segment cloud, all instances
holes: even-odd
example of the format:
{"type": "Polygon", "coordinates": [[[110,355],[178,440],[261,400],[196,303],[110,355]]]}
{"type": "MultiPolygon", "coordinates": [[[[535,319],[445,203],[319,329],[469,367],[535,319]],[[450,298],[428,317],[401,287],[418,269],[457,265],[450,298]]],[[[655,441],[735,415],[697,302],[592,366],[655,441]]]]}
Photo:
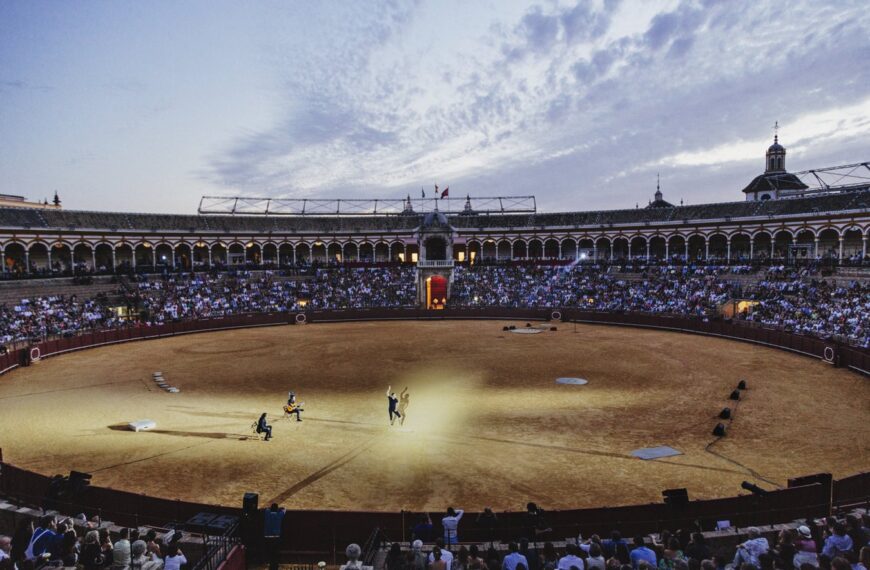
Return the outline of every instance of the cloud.
{"type": "MultiPolygon", "coordinates": [[[[303,51],[286,82],[284,115],[275,118],[274,128],[240,134],[214,155],[204,176],[213,183],[250,192],[311,196],[360,195],[398,195],[435,180],[478,195],[514,191],[539,194],[539,203],[574,208],[626,205],[655,169],[669,169],[679,192],[704,192],[712,198],[736,197],[719,177],[709,174],[718,186],[702,185],[683,172],[693,168],[701,175],[716,167],[736,174],[735,164],[762,159],[774,120],[780,120],[790,155],[830,157],[837,143],[845,144],[843,154],[858,153],[856,139],[867,133],[866,85],[870,84],[870,72],[860,63],[870,58],[869,17],[856,1],[833,8],[799,1],[784,12],[776,2],[704,3],[686,0],[664,10],[650,9],[651,4],[605,1],[558,7],[537,5],[525,8],[506,20],[494,19],[491,11],[467,9],[461,32],[428,29],[419,4],[385,4],[346,23],[347,37],[303,51]],[[804,24],[809,19],[817,23],[809,34],[804,24]]],[[[745,176],[757,174],[750,166],[745,176]]]]}

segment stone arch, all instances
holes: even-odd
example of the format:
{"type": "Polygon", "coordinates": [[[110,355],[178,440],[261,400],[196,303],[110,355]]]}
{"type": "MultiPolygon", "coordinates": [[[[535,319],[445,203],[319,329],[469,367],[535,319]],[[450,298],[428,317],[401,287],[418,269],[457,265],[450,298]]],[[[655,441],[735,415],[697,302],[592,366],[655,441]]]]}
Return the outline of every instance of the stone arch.
{"type": "Polygon", "coordinates": [[[613,259],[618,260],[624,260],[628,258],[629,252],[629,239],[625,236],[620,235],[613,238],[611,242],[613,255],[613,259]]]}
{"type": "Polygon", "coordinates": [[[466,260],[469,263],[474,263],[479,262],[483,259],[481,246],[482,245],[479,240],[475,239],[473,240],[469,240],[466,247],[467,251],[467,255],[466,260]]]}
{"type": "Polygon", "coordinates": [[[265,243],[261,247],[262,265],[271,267],[280,266],[279,246],[275,243],[270,241],[265,243]]]}
{"type": "Polygon", "coordinates": [[[303,242],[296,245],[294,249],[294,258],[296,263],[307,264],[311,263],[313,259],[311,246],[307,243],[303,242]]]}
{"type": "Polygon", "coordinates": [[[743,231],[734,233],[730,237],[730,260],[746,262],[750,260],[750,256],[752,247],[752,240],[749,234],[743,231]]]}
{"type": "Polygon", "coordinates": [[[611,249],[612,242],[610,238],[605,236],[601,236],[595,240],[595,250],[597,254],[598,259],[611,259],[612,247],[611,249]]]}
{"type": "MultiPolygon", "coordinates": [[[[528,255],[528,249],[527,244],[523,239],[518,239],[513,242],[511,249],[511,254],[509,258],[514,259],[525,259],[528,255]]],[[[499,247],[499,258],[502,259],[501,251],[501,247],[499,247]]]]}
{"type": "Polygon", "coordinates": [[[317,241],[311,246],[311,263],[317,262],[321,263],[325,262],[328,258],[327,246],[323,242],[317,241]]]}
{"type": "Polygon", "coordinates": [[[781,259],[789,259],[791,256],[790,252],[791,248],[794,243],[794,236],[793,232],[787,229],[778,229],[773,234],[774,245],[773,243],[774,258],[781,259]]]}
{"type": "MultiPolygon", "coordinates": [[[[375,245],[371,242],[366,241],[358,245],[358,259],[363,262],[372,263],[376,261],[375,250],[375,245]]],[[[385,261],[389,256],[387,247],[384,257],[385,261]]],[[[385,248],[386,244],[384,244],[385,248]]]]}
{"type": "Polygon", "coordinates": [[[24,273],[28,271],[27,262],[27,249],[23,243],[17,241],[7,242],[3,249],[4,255],[4,266],[2,269],[11,273],[24,273]]]}
{"type": "Polygon", "coordinates": [[[686,257],[686,248],[687,242],[685,237],[680,234],[673,234],[667,238],[668,258],[671,259],[681,259],[685,261],[686,257]]]}
{"type": "Polygon", "coordinates": [[[840,233],[838,229],[831,227],[827,227],[818,232],[817,236],[818,240],[818,250],[817,257],[833,259],[839,259],[840,233]]]}
{"type": "Polygon", "coordinates": [[[343,249],[341,244],[336,242],[331,242],[327,247],[327,257],[329,262],[338,262],[340,263],[344,261],[343,254],[343,249]]]}
{"type": "Polygon", "coordinates": [[[798,261],[804,261],[811,260],[816,258],[816,253],[815,241],[816,235],[814,231],[808,228],[802,228],[795,233],[791,254],[788,258],[798,261]]]}
{"type": "Polygon", "coordinates": [[[406,250],[404,242],[397,241],[390,244],[390,261],[397,261],[406,262],[406,250]]]}
{"type": "Polygon", "coordinates": [[[98,242],[93,249],[93,256],[96,262],[96,271],[102,272],[105,271],[115,271],[113,256],[114,250],[114,245],[107,242],[98,242]]]}
{"type": "Polygon", "coordinates": [[[649,241],[650,251],[650,259],[665,260],[667,257],[666,248],[667,250],[667,239],[661,235],[657,234],[650,237],[649,241]]]}
{"type": "Polygon", "coordinates": [[[648,239],[644,236],[640,235],[635,235],[629,240],[630,247],[629,251],[630,251],[629,257],[637,259],[640,258],[646,259],[648,239]]]}
{"type": "Polygon", "coordinates": [[[85,241],[80,241],[73,246],[72,251],[72,259],[74,268],[85,268],[96,273],[96,265],[94,261],[94,247],[89,243],[85,241]]]}
{"type": "Polygon", "coordinates": [[[720,232],[712,233],[708,238],[708,244],[709,248],[708,259],[721,260],[727,260],[728,243],[728,239],[726,235],[720,232]]]}
{"type": "Polygon", "coordinates": [[[842,230],[843,244],[843,259],[849,259],[857,261],[867,253],[864,251],[865,243],[863,239],[864,233],[861,227],[853,226],[842,230]]]}
{"type": "Polygon", "coordinates": [[[497,252],[498,246],[494,239],[486,239],[482,245],[482,253],[483,259],[488,260],[493,260],[497,259],[497,252]]]}
{"type": "Polygon", "coordinates": [[[212,265],[218,267],[225,267],[230,265],[229,252],[230,246],[222,242],[216,242],[210,246],[211,253],[212,265]]]}
{"type": "Polygon", "coordinates": [[[506,239],[504,239],[498,242],[496,258],[500,260],[507,260],[512,258],[513,248],[511,242],[506,239]]]}
{"type": "Polygon", "coordinates": [[[577,259],[577,241],[572,238],[564,238],[561,243],[561,255],[562,259],[570,259],[572,260],[577,259]]]}
{"type": "Polygon", "coordinates": [[[544,242],[543,247],[543,257],[547,259],[560,259],[560,242],[554,238],[549,238],[544,242]]]}
{"type": "Polygon", "coordinates": [[[765,260],[773,257],[773,239],[771,233],[766,230],[760,230],[751,235],[751,244],[752,258],[765,260]]]}
{"type": "Polygon", "coordinates": [[[359,248],[356,243],[352,242],[348,242],[343,245],[342,250],[343,259],[347,261],[359,262],[359,248]]]}
{"type": "Polygon", "coordinates": [[[702,260],[706,258],[706,238],[702,234],[694,233],[689,236],[687,241],[689,249],[689,260],[702,260]]]}
{"type": "Polygon", "coordinates": [[[531,259],[539,259],[543,257],[543,244],[539,238],[534,238],[529,240],[527,250],[527,257],[531,259]]]}
{"type": "Polygon", "coordinates": [[[372,245],[372,260],[376,262],[385,262],[391,260],[390,249],[390,245],[385,242],[381,241],[372,245]]]}

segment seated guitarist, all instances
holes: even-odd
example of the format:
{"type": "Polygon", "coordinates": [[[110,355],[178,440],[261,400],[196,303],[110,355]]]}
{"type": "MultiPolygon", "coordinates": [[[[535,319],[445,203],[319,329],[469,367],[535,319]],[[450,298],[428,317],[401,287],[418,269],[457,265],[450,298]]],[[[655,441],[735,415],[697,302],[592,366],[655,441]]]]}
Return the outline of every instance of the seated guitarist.
{"type": "Polygon", "coordinates": [[[287,403],[284,407],[285,415],[291,415],[295,414],[297,421],[301,422],[301,412],[304,411],[302,407],[303,403],[298,403],[294,392],[290,392],[289,397],[287,403]]]}

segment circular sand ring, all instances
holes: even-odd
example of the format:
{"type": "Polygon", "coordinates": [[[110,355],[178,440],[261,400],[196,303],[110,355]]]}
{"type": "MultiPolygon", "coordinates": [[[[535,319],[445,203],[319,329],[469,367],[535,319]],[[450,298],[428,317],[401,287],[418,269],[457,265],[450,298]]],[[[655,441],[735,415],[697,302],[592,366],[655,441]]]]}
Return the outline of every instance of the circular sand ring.
{"type": "Polygon", "coordinates": [[[543,332],[543,330],[538,328],[517,328],[511,330],[510,333],[521,334],[537,334],[543,332]]]}
{"type": "Polygon", "coordinates": [[[572,378],[565,377],[561,378],[557,378],[555,382],[559,384],[576,385],[584,385],[588,383],[588,380],[580,378],[572,378]]]}

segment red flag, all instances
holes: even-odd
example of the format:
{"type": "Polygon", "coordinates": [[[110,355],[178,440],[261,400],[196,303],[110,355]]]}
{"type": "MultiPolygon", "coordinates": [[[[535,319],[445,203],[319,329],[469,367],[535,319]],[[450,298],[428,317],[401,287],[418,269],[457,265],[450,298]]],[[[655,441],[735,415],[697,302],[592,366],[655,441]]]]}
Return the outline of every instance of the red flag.
{"type": "Polygon", "coordinates": [[[443,191],[441,195],[441,199],[442,199],[448,196],[449,191],[449,187],[446,187],[444,191],[443,191]]]}

